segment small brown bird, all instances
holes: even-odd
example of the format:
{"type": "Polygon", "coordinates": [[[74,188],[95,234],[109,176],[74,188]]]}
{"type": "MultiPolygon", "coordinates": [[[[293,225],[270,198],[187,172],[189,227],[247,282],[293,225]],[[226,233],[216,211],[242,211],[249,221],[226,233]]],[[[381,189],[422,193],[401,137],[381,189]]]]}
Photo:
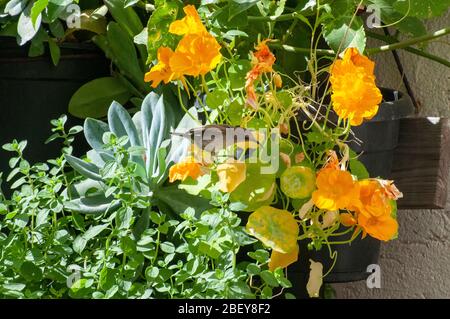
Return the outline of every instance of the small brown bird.
{"type": "Polygon", "coordinates": [[[235,127],[227,125],[207,125],[199,127],[191,129],[184,133],[174,132],[170,134],[178,136],[188,139],[200,148],[212,154],[216,154],[221,150],[226,148],[234,144],[253,142],[259,145],[259,143],[255,136],[256,131],[239,127],[235,127]]]}

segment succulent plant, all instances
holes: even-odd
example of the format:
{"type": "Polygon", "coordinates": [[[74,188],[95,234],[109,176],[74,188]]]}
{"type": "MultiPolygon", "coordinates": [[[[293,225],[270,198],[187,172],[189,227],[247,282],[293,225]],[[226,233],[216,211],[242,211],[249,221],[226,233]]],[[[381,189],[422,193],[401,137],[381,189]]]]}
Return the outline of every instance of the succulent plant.
{"type": "Polygon", "coordinates": [[[108,124],[92,118],[86,119],[84,125],[85,138],[92,149],[86,153],[86,158],[82,159],[69,155],[65,156],[68,163],[83,177],[66,190],[66,195],[69,199],[65,205],[67,210],[79,213],[100,215],[114,212],[128,203],[129,196],[139,197],[138,205],[132,208],[134,213],[140,216],[137,224],[141,229],[138,233],[146,228],[152,208],[156,206],[159,210],[169,214],[181,214],[189,207],[195,207],[201,212],[209,207],[209,200],[197,196],[193,196],[180,189],[175,185],[166,185],[169,168],[183,157],[189,145],[189,141],[175,135],[171,136],[171,131],[182,132],[200,125],[189,116],[196,115],[194,107],[179,121],[179,114],[175,111],[174,104],[179,105],[171,94],[157,94],[152,92],[144,100],[140,111],[132,117],[119,103],[113,101],[108,112],[108,124]]]}

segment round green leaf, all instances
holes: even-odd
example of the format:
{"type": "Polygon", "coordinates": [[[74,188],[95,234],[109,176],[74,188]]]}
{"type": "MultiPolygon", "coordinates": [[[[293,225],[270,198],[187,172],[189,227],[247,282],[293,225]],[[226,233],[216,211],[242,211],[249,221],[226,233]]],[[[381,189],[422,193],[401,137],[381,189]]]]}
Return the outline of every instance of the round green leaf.
{"type": "Polygon", "coordinates": [[[224,90],[218,89],[216,89],[211,92],[207,94],[206,101],[207,106],[212,109],[215,109],[220,107],[227,103],[228,95],[228,93],[224,90]]]}
{"type": "Polygon", "coordinates": [[[281,176],[280,181],[280,185],[282,190],[284,194],[291,198],[297,199],[301,199],[310,197],[312,193],[315,189],[315,180],[316,182],[315,172],[311,169],[307,167],[303,166],[293,166],[286,169],[281,176]]]}
{"type": "Polygon", "coordinates": [[[230,198],[232,202],[240,202],[247,206],[243,211],[247,211],[250,212],[263,205],[270,205],[273,200],[275,192],[275,174],[261,174],[261,164],[257,163],[247,163],[246,178],[231,194],[230,198]]]}
{"type": "Polygon", "coordinates": [[[288,253],[297,248],[297,240],[299,229],[296,220],[290,212],[268,206],[262,206],[250,215],[245,229],[252,235],[259,239],[265,245],[281,253],[288,253]]]}

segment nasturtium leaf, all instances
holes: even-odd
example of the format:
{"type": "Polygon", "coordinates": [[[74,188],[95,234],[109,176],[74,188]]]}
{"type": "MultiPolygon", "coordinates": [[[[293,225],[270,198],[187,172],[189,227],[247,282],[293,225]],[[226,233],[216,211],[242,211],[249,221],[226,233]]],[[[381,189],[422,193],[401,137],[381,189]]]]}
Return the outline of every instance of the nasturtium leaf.
{"type": "Polygon", "coordinates": [[[218,165],[216,170],[219,178],[219,188],[221,191],[229,193],[233,191],[245,180],[246,176],[246,164],[242,162],[234,161],[236,162],[229,162],[223,163],[218,165]]]}
{"type": "Polygon", "coordinates": [[[231,65],[228,70],[228,73],[230,81],[231,89],[234,90],[239,90],[244,88],[246,75],[249,70],[250,72],[251,66],[251,65],[250,61],[246,60],[238,60],[231,65]]]}
{"type": "Polygon", "coordinates": [[[352,25],[349,25],[352,20],[352,16],[344,16],[337,19],[330,20],[330,21],[324,24],[324,37],[329,46],[334,50],[339,52],[343,52],[347,48],[352,47],[356,47],[359,52],[364,52],[366,45],[366,38],[363,24],[361,18],[358,17],[353,20],[352,25]]]}
{"type": "Polygon", "coordinates": [[[259,207],[265,205],[269,205],[272,203],[275,193],[275,174],[262,174],[262,167],[260,163],[248,163],[246,169],[246,177],[244,181],[240,183],[238,187],[230,195],[231,202],[239,202],[247,206],[244,211],[250,212],[253,211],[259,207]]]}
{"type": "Polygon", "coordinates": [[[303,166],[291,166],[285,170],[281,176],[280,181],[280,185],[282,190],[284,194],[291,198],[300,199],[310,197],[312,193],[315,189],[315,172],[310,168],[303,166]]]}
{"type": "Polygon", "coordinates": [[[226,113],[232,125],[234,125],[239,126],[241,122],[242,119],[242,115],[244,111],[244,104],[241,98],[237,98],[232,102],[230,104],[226,110],[226,113]]]}
{"type": "Polygon", "coordinates": [[[349,164],[350,171],[352,175],[355,175],[358,179],[359,180],[366,179],[370,177],[368,172],[366,168],[363,163],[356,159],[350,159],[349,164]]]}
{"type": "Polygon", "coordinates": [[[271,299],[273,296],[273,292],[271,287],[269,286],[265,286],[261,291],[261,298],[266,299],[271,299]]]}
{"type": "Polygon", "coordinates": [[[146,279],[151,282],[155,280],[159,275],[159,269],[157,267],[153,266],[149,266],[146,270],[145,273],[146,279]]]}
{"type": "Polygon", "coordinates": [[[273,271],[278,268],[285,268],[287,267],[298,260],[299,250],[298,244],[295,249],[290,252],[284,254],[274,250],[272,252],[268,266],[270,271],[273,271]]]}
{"type": "Polygon", "coordinates": [[[122,237],[121,240],[120,245],[122,250],[126,255],[131,256],[135,254],[136,252],[136,242],[132,239],[129,237],[122,237]]]}
{"type": "Polygon", "coordinates": [[[209,108],[214,109],[218,108],[221,106],[225,105],[229,96],[227,92],[227,91],[220,89],[216,89],[211,92],[208,93],[206,97],[206,103],[209,108]]]}
{"type": "Polygon", "coordinates": [[[218,244],[210,243],[206,241],[200,241],[199,245],[198,246],[199,251],[205,254],[214,259],[217,259],[223,251],[223,250],[218,244]]]}
{"type": "Polygon", "coordinates": [[[299,231],[298,225],[295,219],[291,213],[287,211],[268,206],[264,206],[259,208],[250,215],[245,229],[252,235],[259,239],[265,245],[281,253],[289,253],[296,249],[297,245],[297,239],[299,231]]]}
{"type": "Polygon", "coordinates": [[[286,91],[281,91],[276,93],[276,98],[283,108],[286,109],[290,108],[293,102],[292,97],[290,93],[286,91]]]}

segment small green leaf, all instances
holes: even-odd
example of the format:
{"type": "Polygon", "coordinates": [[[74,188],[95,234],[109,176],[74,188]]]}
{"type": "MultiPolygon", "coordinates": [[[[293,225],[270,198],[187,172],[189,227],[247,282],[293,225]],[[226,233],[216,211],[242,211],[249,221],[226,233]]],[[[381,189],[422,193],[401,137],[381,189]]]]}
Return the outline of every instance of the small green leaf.
{"type": "Polygon", "coordinates": [[[177,1],[164,1],[152,14],[148,22],[147,29],[148,27],[148,40],[147,44],[148,50],[148,63],[150,63],[157,58],[157,51],[159,47],[164,46],[172,47],[176,41],[176,37],[168,32],[170,24],[175,21],[181,8],[180,7],[180,3],[177,1]]]}
{"type": "Polygon", "coordinates": [[[36,282],[41,280],[42,278],[42,271],[41,269],[31,262],[27,261],[25,261],[22,265],[20,269],[20,271],[23,277],[28,281],[34,281],[36,282]]]}
{"type": "Polygon", "coordinates": [[[272,287],[278,287],[279,285],[279,284],[272,272],[265,270],[260,273],[260,276],[266,284],[272,287]]]}
{"type": "Polygon", "coordinates": [[[108,224],[103,224],[105,225],[100,225],[92,226],[83,234],[83,238],[87,241],[88,241],[94,238],[98,235],[104,230],[108,227],[108,224]]]}
{"type": "Polygon", "coordinates": [[[246,269],[248,274],[253,275],[258,275],[261,271],[260,267],[257,265],[253,263],[251,263],[247,265],[246,269]]]}
{"type": "Polygon", "coordinates": [[[153,266],[148,266],[145,272],[146,279],[150,282],[153,282],[159,275],[159,270],[158,268],[153,266]]]}
{"type": "Polygon", "coordinates": [[[34,27],[36,27],[36,22],[41,13],[47,6],[49,2],[49,0],[36,0],[33,5],[31,9],[31,19],[34,27]]]}
{"type": "Polygon", "coordinates": [[[254,252],[249,252],[248,255],[250,257],[253,259],[254,259],[260,263],[264,264],[265,263],[269,260],[270,254],[265,250],[259,249],[254,252]]]}
{"type": "Polygon", "coordinates": [[[57,66],[59,62],[61,53],[59,46],[57,44],[55,39],[49,39],[48,43],[49,45],[50,52],[52,61],[55,66],[57,66]]]}
{"type": "Polygon", "coordinates": [[[175,247],[173,243],[169,242],[163,242],[160,247],[163,252],[170,254],[175,252],[175,247]]]}
{"type": "Polygon", "coordinates": [[[134,240],[129,237],[122,237],[120,241],[120,244],[121,248],[126,255],[131,256],[135,254],[136,252],[136,243],[134,240]]]}

